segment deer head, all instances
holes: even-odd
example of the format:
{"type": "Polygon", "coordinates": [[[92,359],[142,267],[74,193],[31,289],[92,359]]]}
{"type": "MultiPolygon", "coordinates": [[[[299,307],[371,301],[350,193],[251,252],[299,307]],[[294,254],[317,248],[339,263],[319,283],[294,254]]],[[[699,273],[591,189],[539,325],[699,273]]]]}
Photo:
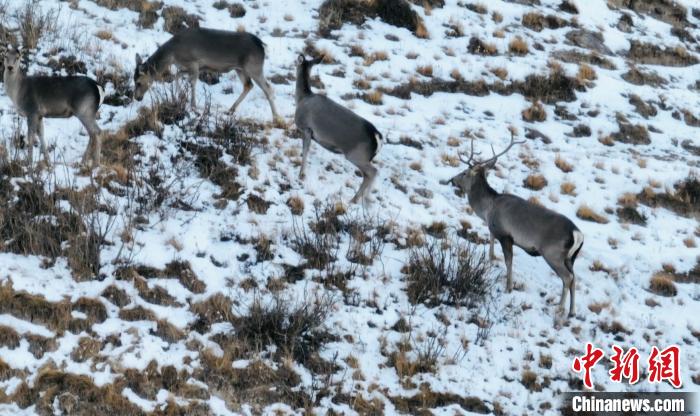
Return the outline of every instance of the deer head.
{"type": "Polygon", "coordinates": [[[467,165],[467,169],[447,181],[458,187],[463,193],[468,193],[476,182],[482,178],[485,178],[485,173],[488,169],[492,169],[496,164],[499,157],[507,153],[514,145],[523,143],[526,141],[515,141],[515,132],[511,128],[511,137],[509,145],[501,152],[497,154],[491,145],[493,156],[484,160],[475,159],[475,156],[479,154],[474,152],[474,138],[471,139],[470,152],[467,158],[462,154],[459,155],[461,161],[467,165]]]}

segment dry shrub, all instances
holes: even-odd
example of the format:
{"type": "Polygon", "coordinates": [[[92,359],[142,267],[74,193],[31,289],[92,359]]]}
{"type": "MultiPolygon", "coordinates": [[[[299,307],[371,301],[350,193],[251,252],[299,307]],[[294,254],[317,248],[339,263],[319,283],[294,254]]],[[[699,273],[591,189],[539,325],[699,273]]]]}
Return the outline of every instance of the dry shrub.
{"type": "Polygon", "coordinates": [[[534,31],[540,32],[544,29],[558,29],[569,25],[568,21],[555,15],[549,15],[545,16],[536,12],[529,12],[522,16],[522,24],[526,27],[534,31]]]}
{"type": "Polygon", "coordinates": [[[118,317],[123,320],[132,322],[137,321],[154,321],[157,319],[155,313],[150,310],[145,308],[142,306],[137,306],[127,309],[120,309],[118,317]]]}
{"type": "Polygon", "coordinates": [[[677,290],[673,279],[673,275],[663,272],[658,272],[653,275],[650,279],[649,286],[649,290],[654,293],[658,295],[669,297],[673,297],[677,294],[677,290]]]}
{"type": "Polygon", "coordinates": [[[7,283],[0,285],[0,313],[6,313],[31,322],[42,324],[55,331],[62,331],[66,329],[71,319],[71,305],[69,301],[51,302],[47,301],[43,296],[33,295],[23,291],[19,292],[14,291],[11,281],[7,283]]]}
{"type": "Polygon", "coordinates": [[[467,48],[468,52],[472,54],[476,54],[486,56],[493,56],[498,53],[498,49],[494,44],[485,42],[474,36],[470,38],[469,43],[467,48]]]}
{"type": "Polygon", "coordinates": [[[523,181],[523,185],[527,188],[533,190],[540,190],[547,186],[547,181],[545,177],[541,174],[529,174],[523,181]]]}
{"type": "Polygon", "coordinates": [[[597,79],[597,75],[594,69],[588,65],[582,62],[579,67],[577,74],[577,79],[581,83],[585,83],[597,79]]]}
{"type": "Polygon", "coordinates": [[[608,223],[608,219],[601,215],[597,213],[591,208],[584,204],[579,207],[576,213],[577,217],[587,221],[595,222],[600,224],[604,224],[608,223]]]}
{"type": "MultiPolygon", "coordinates": [[[[424,414],[437,407],[458,406],[465,411],[470,413],[489,414],[492,412],[483,400],[474,396],[464,396],[451,393],[437,392],[431,391],[429,383],[422,383],[416,394],[408,397],[404,396],[389,396],[389,399],[396,408],[398,410],[405,413],[414,413],[419,410],[424,414]]],[[[370,414],[381,414],[379,413],[367,413],[370,414]]]]}
{"type": "Polygon", "coordinates": [[[550,54],[551,57],[564,62],[578,64],[584,63],[597,66],[606,69],[614,70],[617,67],[611,61],[599,53],[594,52],[590,53],[586,53],[576,50],[559,50],[550,54]]]}
{"type": "MultiPolygon", "coordinates": [[[[164,269],[159,269],[148,266],[140,265],[123,267],[116,270],[114,275],[121,280],[133,280],[141,278],[149,279],[156,278],[176,278],[187,289],[193,293],[200,294],[205,292],[206,288],[206,284],[198,278],[189,261],[174,260],[166,264],[164,269]]],[[[120,294],[119,298],[123,298],[120,294]]]]}
{"type": "Polygon", "coordinates": [[[691,174],[686,178],[677,182],[673,186],[673,190],[668,189],[663,192],[656,193],[650,188],[646,188],[637,195],[641,202],[652,207],[662,207],[670,210],[678,214],[690,217],[697,217],[700,213],[700,181],[695,175],[691,174]]]}
{"type": "Polygon", "coordinates": [[[233,306],[231,299],[220,293],[216,293],[205,300],[191,305],[190,309],[193,313],[198,315],[198,320],[194,325],[194,329],[199,332],[206,332],[213,323],[220,322],[233,322],[233,314],[232,310],[233,306]]]}
{"type": "Polygon", "coordinates": [[[239,18],[245,16],[246,12],[245,6],[241,3],[235,3],[231,4],[224,0],[219,0],[213,4],[213,7],[219,10],[228,9],[229,13],[232,18],[239,18]]]}
{"type": "Polygon", "coordinates": [[[282,364],[273,369],[269,365],[258,359],[251,361],[246,368],[236,368],[231,364],[236,357],[228,352],[221,356],[215,354],[208,350],[201,352],[202,366],[194,370],[193,377],[209,386],[209,391],[216,391],[218,396],[224,400],[228,408],[235,410],[246,408],[256,414],[263,414],[269,405],[282,402],[293,408],[311,408],[313,401],[303,389],[298,388],[300,381],[299,376],[289,364],[282,364]]]}
{"type": "Polygon", "coordinates": [[[263,215],[267,213],[267,211],[272,204],[261,197],[261,196],[251,193],[246,200],[247,205],[249,210],[257,214],[263,215]]]}
{"type": "Polygon", "coordinates": [[[618,123],[619,131],[612,134],[610,137],[616,141],[627,144],[640,145],[647,145],[651,143],[651,141],[648,130],[645,125],[637,124],[633,124],[627,120],[624,116],[618,113],[618,123]]]}
{"type": "Polygon", "coordinates": [[[432,65],[425,65],[417,67],[416,72],[417,72],[421,75],[427,77],[432,77],[433,75],[433,69],[432,65]]]}
{"type": "Polygon", "coordinates": [[[97,83],[107,89],[108,89],[110,84],[114,91],[104,97],[104,104],[114,106],[123,106],[130,103],[133,92],[131,85],[131,78],[128,72],[120,68],[114,68],[109,71],[102,69],[95,70],[97,83]]]}
{"type": "Polygon", "coordinates": [[[488,11],[487,7],[484,4],[480,3],[467,3],[466,8],[476,13],[481,14],[486,14],[488,11]]]}
{"type": "Polygon", "coordinates": [[[666,47],[662,48],[658,45],[632,40],[630,48],[627,55],[630,59],[638,63],[649,65],[659,65],[677,67],[685,67],[694,65],[698,63],[698,59],[692,54],[687,51],[683,46],[671,47],[666,47]]]}
{"type": "Polygon", "coordinates": [[[23,47],[29,49],[36,49],[39,42],[45,35],[55,34],[58,28],[58,10],[54,9],[44,10],[40,4],[39,0],[27,0],[23,6],[16,11],[15,18],[18,24],[23,47]]]}
{"type": "Polygon", "coordinates": [[[452,237],[444,239],[432,239],[422,246],[410,248],[408,263],[402,269],[408,283],[407,288],[408,297],[412,304],[425,303],[431,306],[436,306],[441,304],[462,305],[472,308],[481,307],[489,301],[496,279],[492,268],[483,250],[478,249],[473,245],[452,237]]]}
{"type": "Polygon", "coordinates": [[[362,99],[366,102],[373,105],[381,105],[383,102],[383,94],[381,90],[376,90],[362,94],[362,99]]]}
{"type": "Polygon", "coordinates": [[[529,52],[529,48],[527,43],[524,39],[519,36],[514,37],[509,43],[508,48],[509,52],[514,55],[523,56],[529,52]]]}
{"type": "Polygon", "coordinates": [[[497,67],[495,68],[491,68],[489,71],[495,75],[497,77],[502,80],[505,80],[508,76],[508,72],[506,68],[502,67],[497,67]]]}
{"type": "Polygon", "coordinates": [[[13,401],[24,407],[21,402],[25,400],[35,405],[40,414],[55,414],[56,406],[61,414],[89,415],[104,414],[138,415],[143,413],[141,409],[121,394],[123,387],[118,384],[108,384],[98,388],[89,376],[72,374],[52,369],[44,369],[38,375],[31,389],[27,386],[18,389],[23,397],[16,393],[13,397],[13,401]]]}
{"type": "Polygon", "coordinates": [[[73,360],[77,362],[84,362],[96,356],[100,352],[101,348],[101,342],[98,340],[87,336],[83,336],[78,340],[78,344],[73,350],[70,355],[73,360]]]}
{"type": "Polygon", "coordinates": [[[378,17],[385,22],[392,25],[408,29],[419,37],[427,37],[426,29],[420,17],[413,11],[408,3],[404,0],[325,0],[319,8],[319,33],[325,37],[329,37],[332,31],[340,28],[344,22],[348,22],[360,26],[366,19],[378,17]]]}
{"type": "Polygon", "coordinates": [[[291,357],[300,363],[306,363],[320,348],[322,344],[329,336],[325,323],[334,302],[330,297],[305,297],[296,304],[276,293],[268,303],[257,297],[250,306],[247,314],[234,319],[237,339],[246,345],[250,352],[259,352],[267,348],[271,344],[276,346],[278,357],[291,357]]]}
{"type": "Polygon", "coordinates": [[[298,216],[303,214],[304,210],[304,203],[303,199],[297,196],[291,196],[287,201],[287,205],[291,211],[292,215],[296,215],[298,216]]]}
{"type": "Polygon", "coordinates": [[[0,325],[0,346],[5,347],[11,349],[17,348],[20,343],[20,337],[16,330],[9,326],[4,325],[0,325]]]}
{"type": "Polygon", "coordinates": [[[536,381],[538,378],[536,373],[530,370],[524,370],[521,374],[521,384],[531,392],[537,392],[542,391],[542,385],[536,381]]]}
{"type": "Polygon", "coordinates": [[[531,106],[522,111],[521,115],[524,120],[528,122],[542,122],[546,120],[546,111],[543,105],[538,101],[533,101],[531,106]]]}
{"type": "Polygon", "coordinates": [[[190,28],[198,28],[200,19],[198,16],[187,13],[184,9],[178,6],[170,6],[163,8],[161,14],[164,20],[163,29],[172,34],[176,34],[183,30],[190,28]]]}
{"type": "Polygon", "coordinates": [[[632,67],[626,72],[621,75],[622,78],[629,83],[636,85],[647,85],[657,87],[662,85],[666,85],[668,81],[657,73],[653,71],[643,71],[635,67],[632,67]]]}
{"type": "MultiPolygon", "coordinates": [[[[386,61],[388,60],[388,56],[387,52],[383,51],[376,51],[368,55],[364,55],[364,65],[367,66],[371,65],[375,62],[380,61],[386,61]]],[[[325,53],[324,56],[326,56],[325,53]]]]}
{"type": "Polygon", "coordinates": [[[572,172],[574,169],[573,165],[571,164],[561,157],[561,155],[557,155],[555,159],[555,163],[556,167],[560,169],[562,172],[567,173],[572,172]]]}
{"type": "Polygon", "coordinates": [[[573,14],[577,14],[580,12],[579,11],[576,5],[573,0],[564,0],[559,4],[558,9],[567,13],[573,14]]]}
{"type": "MultiPolygon", "coordinates": [[[[655,106],[642,100],[639,96],[635,94],[631,94],[629,99],[629,103],[635,107],[635,111],[641,115],[646,118],[652,117],[657,115],[657,110],[655,106]]],[[[687,117],[686,122],[687,124],[687,117]]]]}

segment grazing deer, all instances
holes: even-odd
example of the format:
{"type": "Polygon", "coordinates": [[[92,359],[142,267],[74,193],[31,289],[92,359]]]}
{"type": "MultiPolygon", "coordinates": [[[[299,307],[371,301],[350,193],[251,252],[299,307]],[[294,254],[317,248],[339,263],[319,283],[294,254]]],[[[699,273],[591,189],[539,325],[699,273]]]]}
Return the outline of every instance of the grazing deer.
{"type": "Polygon", "coordinates": [[[307,61],[303,55],[299,55],[298,60],[295,98],[296,102],[295,122],[303,137],[302,163],[299,177],[303,179],[311,140],[315,141],[325,148],[335,153],[341,153],[363,173],[363,181],[359,189],[350,202],[354,203],[367,195],[378,171],[371,163],[382,146],[382,136],[373,124],[323,95],[319,95],[312,92],[310,87],[309,74],[312,67],[322,61],[322,57],[307,61]]]}
{"type": "Polygon", "coordinates": [[[558,309],[563,316],[568,291],[570,295],[569,317],[575,315],[575,285],[574,262],[583,244],[583,234],[567,217],[511,194],[500,194],[490,187],[486,178],[486,171],[494,167],[498,158],[507,152],[515,145],[524,142],[516,142],[513,137],[505,150],[487,160],[472,162],[474,158],[473,139],[471,145],[471,152],[468,159],[462,159],[469,167],[449,181],[467,195],[469,203],[477,215],[486,222],[490,232],[490,247],[489,252],[491,259],[495,259],[493,248],[495,239],[499,241],[503,251],[507,269],[506,291],[510,292],[513,286],[512,279],[512,268],[513,244],[519,247],[532,256],[543,256],[548,265],[553,269],[563,282],[562,294],[558,309]]]}
{"type": "Polygon", "coordinates": [[[137,100],[141,100],[154,81],[163,79],[172,65],[188,74],[191,90],[191,107],[196,109],[196,84],[200,70],[207,70],[219,73],[226,73],[232,70],[236,71],[243,84],[243,91],[229,110],[230,114],[234,112],[253,87],[253,81],[262,89],[270,105],[274,120],[281,121],[275,106],[271,87],[263,75],[263,68],[265,57],[264,43],[256,36],[245,32],[235,32],[202,28],[191,28],[178,33],[161,46],[144,63],[140,55],[136,54],[136,67],[134,75],[135,88],[134,95],[137,100]]]}
{"type": "Polygon", "coordinates": [[[4,64],[4,88],[20,115],[27,118],[28,159],[31,166],[33,159],[33,148],[36,136],[39,136],[40,148],[46,163],[50,163],[48,152],[45,144],[43,122],[43,118],[68,118],[74,116],[78,118],[88,132],[89,140],[87,148],[82,159],[82,164],[87,164],[89,157],[92,157],[93,168],[99,166],[101,150],[101,132],[96,121],[98,108],[102,104],[104,97],[104,90],[93,79],[83,76],[27,76],[20,67],[21,63],[22,52],[14,47],[5,51],[4,64]]]}

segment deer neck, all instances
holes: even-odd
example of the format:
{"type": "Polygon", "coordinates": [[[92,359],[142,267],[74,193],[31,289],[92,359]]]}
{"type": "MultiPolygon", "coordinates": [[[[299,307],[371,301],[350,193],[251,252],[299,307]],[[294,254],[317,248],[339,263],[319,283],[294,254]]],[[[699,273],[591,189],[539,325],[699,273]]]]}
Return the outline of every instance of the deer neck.
{"type": "Polygon", "coordinates": [[[15,104],[18,102],[21,85],[24,80],[27,76],[19,69],[13,73],[6,68],[5,68],[3,76],[3,80],[6,93],[15,104]]]}
{"type": "Polygon", "coordinates": [[[493,207],[495,199],[499,196],[499,193],[497,192],[488,184],[485,173],[482,171],[476,175],[478,175],[474,184],[468,192],[468,197],[469,203],[472,207],[477,215],[484,220],[487,219],[493,207]]]}
{"type": "Polygon", "coordinates": [[[304,68],[301,64],[297,71],[296,89],[295,96],[296,102],[298,103],[304,98],[313,94],[310,87],[309,76],[310,68],[304,68]]]}
{"type": "Polygon", "coordinates": [[[174,55],[167,43],[156,50],[156,52],[145,61],[145,69],[152,77],[159,78],[168,70],[174,61],[174,55]]]}

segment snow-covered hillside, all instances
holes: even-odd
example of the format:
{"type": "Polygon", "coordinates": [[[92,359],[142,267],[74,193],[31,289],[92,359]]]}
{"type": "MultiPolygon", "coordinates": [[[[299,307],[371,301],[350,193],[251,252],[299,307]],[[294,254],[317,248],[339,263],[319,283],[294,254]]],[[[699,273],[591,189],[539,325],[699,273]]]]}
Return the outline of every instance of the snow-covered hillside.
{"type": "MultiPolygon", "coordinates": [[[[0,414],[431,414],[560,414],[561,393],[584,387],[570,366],[589,341],[611,355],[613,344],[639,348],[644,361],[654,346],[680,345],[683,391],[697,391],[700,383],[700,184],[700,26],[700,6],[693,0],[570,0],[416,1],[409,4],[417,19],[404,29],[370,2],[289,0],[194,1],[98,0],[0,2],[0,42],[40,34],[27,55],[29,73],[86,74],[104,85],[107,96],[98,121],[106,133],[102,168],[91,174],[77,165],[89,139],[77,119],[46,119],[45,133],[55,163],[29,175],[16,142],[24,125],[4,92],[0,101],[0,414]],[[526,141],[502,157],[488,178],[493,188],[538,202],[571,218],[586,236],[576,264],[576,315],[560,326],[554,323],[562,282],[543,260],[515,249],[513,293],[505,293],[504,262],[496,261],[469,300],[414,292],[409,277],[419,263],[467,248],[476,259],[488,248],[488,228],[447,180],[466,168],[458,156],[473,146],[484,157],[509,145],[511,127],[526,141]],[[197,84],[198,113],[186,107],[187,80],[157,84],[141,103],[131,99],[135,53],[148,57],[177,30],[180,18],[203,27],[253,32],[266,43],[265,72],[286,125],[274,124],[263,91],[254,87],[233,118],[224,115],[243,89],[234,71],[197,84]],[[312,86],[371,121],[386,140],[374,163],[380,171],[368,205],[348,204],[362,179],[349,162],[313,143],[304,181],[299,179],[301,140],[294,128],[296,60],[300,53],[326,56],[312,71],[312,86]],[[27,15],[45,27],[30,33],[27,15]]],[[[668,383],[627,385],[609,381],[607,358],[592,371],[596,391],[673,391],[668,383]]]]}

